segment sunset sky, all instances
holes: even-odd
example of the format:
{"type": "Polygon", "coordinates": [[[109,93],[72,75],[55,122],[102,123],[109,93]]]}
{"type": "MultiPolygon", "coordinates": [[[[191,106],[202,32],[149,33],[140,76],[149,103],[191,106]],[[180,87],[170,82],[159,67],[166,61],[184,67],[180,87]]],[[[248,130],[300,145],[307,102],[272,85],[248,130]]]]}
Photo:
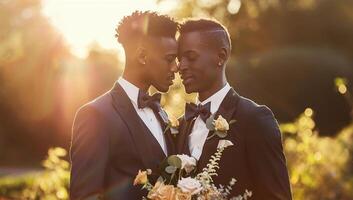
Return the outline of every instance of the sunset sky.
{"type": "Polygon", "coordinates": [[[119,51],[121,47],[117,43],[114,37],[116,26],[123,16],[131,14],[134,10],[142,10],[140,11],[151,10],[158,11],[162,13],[166,13],[178,2],[175,0],[169,0],[161,4],[157,5],[155,0],[73,0],[43,0],[43,12],[49,19],[58,31],[62,33],[67,42],[70,46],[73,53],[78,56],[83,57],[86,55],[87,47],[94,42],[97,42],[102,47],[119,51]]]}

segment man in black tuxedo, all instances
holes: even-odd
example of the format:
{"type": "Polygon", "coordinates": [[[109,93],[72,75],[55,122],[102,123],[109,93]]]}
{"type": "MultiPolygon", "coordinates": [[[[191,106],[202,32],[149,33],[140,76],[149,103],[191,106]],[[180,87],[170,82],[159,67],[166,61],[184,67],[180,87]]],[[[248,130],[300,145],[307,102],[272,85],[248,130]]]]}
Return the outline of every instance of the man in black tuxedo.
{"type": "Polygon", "coordinates": [[[123,46],[126,58],[125,68],[122,76],[117,81],[111,90],[79,109],[76,115],[73,127],[72,144],[70,153],[72,165],[71,169],[70,192],[71,199],[132,199],[141,199],[144,194],[139,186],[133,186],[133,181],[139,170],[151,169],[155,172],[159,163],[168,155],[174,154],[175,149],[169,133],[165,131],[168,118],[159,105],[160,94],[150,96],[146,93],[151,85],[161,92],[166,92],[174,79],[174,74],[177,70],[176,60],[177,52],[177,43],[175,37],[178,24],[167,16],[151,12],[136,12],[129,16],[125,17],[117,27],[117,39],[123,46]]]}
{"type": "Polygon", "coordinates": [[[230,196],[236,196],[244,193],[246,189],[252,191],[253,195],[251,199],[272,200],[287,200],[292,198],[285,157],[283,151],[280,130],[272,112],[268,107],[259,105],[248,99],[238,95],[226,80],[225,69],[231,50],[231,42],[226,28],[216,21],[205,19],[189,20],[181,24],[178,50],[179,68],[187,93],[198,92],[200,101],[196,104],[187,104],[185,114],[180,127],[180,136],[177,144],[178,152],[191,155],[198,160],[198,171],[202,170],[208,162],[212,154],[216,152],[218,143],[220,139],[230,140],[234,145],[229,147],[224,150],[217,176],[213,179],[216,185],[220,184],[227,185],[231,178],[236,178],[236,182],[230,196]],[[235,124],[231,124],[225,138],[215,137],[207,138],[212,134],[206,126],[206,120],[214,113],[218,119],[219,114],[228,121],[236,120],[235,124]]]}

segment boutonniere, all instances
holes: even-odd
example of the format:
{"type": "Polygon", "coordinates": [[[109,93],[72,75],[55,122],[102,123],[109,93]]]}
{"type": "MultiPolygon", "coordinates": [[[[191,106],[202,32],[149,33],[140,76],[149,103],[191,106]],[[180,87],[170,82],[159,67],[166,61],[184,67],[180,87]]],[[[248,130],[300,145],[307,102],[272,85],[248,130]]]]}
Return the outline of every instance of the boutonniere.
{"type": "Polygon", "coordinates": [[[228,134],[229,126],[234,123],[236,122],[236,120],[232,120],[228,123],[226,119],[221,116],[223,115],[219,115],[217,119],[215,121],[215,114],[212,114],[206,121],[206,127],[213,133],[206,139],[208,140],[215,136],[216,135],[220,138],[225,138],[228,134]]]}
{"type": "Polygon", "coordinates": [[[168,121],[167,126],[164,132],[165,133],[169,130],[170,130],[172,135],[175,137],[179,132],[179,121],[175,116],[171,115],[172,116],[168,117],[168,121]]]}

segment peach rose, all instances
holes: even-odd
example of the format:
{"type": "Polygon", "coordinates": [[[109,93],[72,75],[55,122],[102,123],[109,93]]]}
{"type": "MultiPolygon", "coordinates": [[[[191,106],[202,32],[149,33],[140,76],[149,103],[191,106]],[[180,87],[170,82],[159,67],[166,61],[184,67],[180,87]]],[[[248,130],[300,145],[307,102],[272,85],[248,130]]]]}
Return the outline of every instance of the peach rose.
{"type": "Polygon", "coordinates": [[[204,195],[204,199],[209,200],[216,200],[214,199],[221,200],[225,200],[222,196],[220,192],[217,190],[213,188],[209,188],[205,194],[204,195]]]}
{"type": "Polygon", "coordinates": [[[157,181],[155,185],[151,191],[149,192],[147,197],[152,200],[174,200],[175,190],[174,186],[172,185],[166,185],[162,182],[157,181]]]}
{"type": "Polygon", "coordinates": [[[192,195],[190,194],[192,193],[186,193],[181,191],[181,189],[176,189],[175,192],[175,200],[191,200],[192,195]]]}
{"type": "Polygon", "coordinates": [[[140,169],[136,177],[135,178],[133,185],[135,185],[142,184],[142,185],[147,183],[148,181],[147,175],[147,171],[142,171],[140,169]]]}

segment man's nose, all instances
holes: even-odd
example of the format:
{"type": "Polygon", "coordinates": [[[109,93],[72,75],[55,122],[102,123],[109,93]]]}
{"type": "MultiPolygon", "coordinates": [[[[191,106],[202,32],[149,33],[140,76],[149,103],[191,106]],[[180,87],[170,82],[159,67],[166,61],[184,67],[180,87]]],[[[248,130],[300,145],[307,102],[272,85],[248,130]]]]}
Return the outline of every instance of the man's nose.
{"type": "Polygon", "coordinates": [[[178,62],[178,67],[179,71],[182,71],[186,69],[187,68],[187,64],[185,60],[186,59],[180,59],[179,64],[178,62]]]}
{"type": "Polygon", "coordinates": [[[175,61],[171,64],[172,66],[171,67],[171,71],[174,73],[178,72],[178,65],[177,61],[175,61]]]}

